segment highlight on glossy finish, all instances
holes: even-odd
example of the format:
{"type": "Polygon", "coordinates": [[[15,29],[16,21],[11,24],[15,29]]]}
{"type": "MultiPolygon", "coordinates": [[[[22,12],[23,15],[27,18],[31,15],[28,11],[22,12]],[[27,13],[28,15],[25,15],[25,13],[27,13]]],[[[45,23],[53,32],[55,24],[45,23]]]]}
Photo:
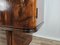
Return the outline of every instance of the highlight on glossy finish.
{"type": "Polygon", "coordinates": [[[9,4],[6,0],[0,0],[0,11],[4,11],[9,9],[10,5],[9,4]]]}

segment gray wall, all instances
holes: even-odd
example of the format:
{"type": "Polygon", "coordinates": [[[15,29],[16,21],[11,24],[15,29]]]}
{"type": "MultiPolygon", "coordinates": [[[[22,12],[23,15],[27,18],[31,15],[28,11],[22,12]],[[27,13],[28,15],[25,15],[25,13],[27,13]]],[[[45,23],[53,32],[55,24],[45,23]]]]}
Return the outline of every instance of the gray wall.
{"type": "MultiPolygon", "coordinates": [[[[34,33],[33,35],[40,37],[47,38],[55,40],[59,40],[60,42],[60,0],[44,0],[44,25],[40,28],[38,32],[34,33]]],[[[41,5],[39,4],[38,4],[39,6],[41,5]]],[[[41,0],[39,0],[39,1],[40,1],[41,0]]]]}

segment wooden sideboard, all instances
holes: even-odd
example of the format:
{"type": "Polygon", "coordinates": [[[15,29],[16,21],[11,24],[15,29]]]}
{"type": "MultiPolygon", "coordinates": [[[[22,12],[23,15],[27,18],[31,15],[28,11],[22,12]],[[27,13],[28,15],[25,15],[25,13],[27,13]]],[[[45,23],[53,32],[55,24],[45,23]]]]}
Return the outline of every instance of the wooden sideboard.
{"type": "Polygon", "coordinates": [[[1,11],[0,12],[0,26],[3,25],[5,25],[8,29],[8,27],[12,28],[11,27],[13,28],[12,31],[7,30],[6,32],[7,40],[7,44],[10,45],[29,45],[29,43],[30,43],[32,39],[32,35],[28,35],[27,32],[34,31],[32,32],[36,32],[36,16],[37,18],[36,13],[36,0],[6,0],[9,4],[9,8],[7,10],[1,11]]]}

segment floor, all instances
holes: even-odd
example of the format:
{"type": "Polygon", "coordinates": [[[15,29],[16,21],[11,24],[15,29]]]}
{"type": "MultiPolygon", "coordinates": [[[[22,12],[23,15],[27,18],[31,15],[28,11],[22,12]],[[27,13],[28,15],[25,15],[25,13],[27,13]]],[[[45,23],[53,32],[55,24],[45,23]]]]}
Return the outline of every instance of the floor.
{"type": "Polygon", "coordinates": [[[34,37],[33,35],[33,39],[31,43],[29,44],[32,45],[60,45],[60,41],[53,40],[42,38],[38,37],[34,37]]]}
{"type": "MultiPolygon", "coordinates": [[[[43,38],[33,36],[33,39],[31,43],[29,44],[32,45],[60,45],[60,41],[51,40],[43,38]]],[[[0,31],[0,45],[7,45],[6,37],[5,34],[6,34],[5,31],[0,31]]]]}
{"type": "Polygon", "coordinates": [[[4,31],[0,31],[0,45],[7,45],[6,34],[5,36],[6,32],[4,31]]]}

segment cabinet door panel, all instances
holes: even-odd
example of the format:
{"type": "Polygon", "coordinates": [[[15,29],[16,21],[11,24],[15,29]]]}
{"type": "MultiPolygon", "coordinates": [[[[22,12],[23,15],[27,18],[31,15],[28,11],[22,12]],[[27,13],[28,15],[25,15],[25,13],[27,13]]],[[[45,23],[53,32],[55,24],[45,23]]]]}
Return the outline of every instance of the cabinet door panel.
{"type": "Polygon", "coordinates": [[[14,28],[26,29],[27,30],[32,29],[36,27],[36,1],[34,0],[23,0],[25,1],[21,0],[19,1],[22,2],[17,4],[16,2],[13,9],[13,12],[14,16],[13,23],[14,28]]]}
{"type": "Polygon", "coordinates": [[[35,30],[36,28],[36,0],[5,0],[8,2],[9,6],[9,8],[6,8],[8,9],[0,12],[1,14],[1,20],[3,25],[12,26],[13,26],[13,28],[17,29],[15,28],[19,29],[22,29],[24,32],[26,29],[27,32],[31,30],[32,31],[37,31],[35,30]]]}

